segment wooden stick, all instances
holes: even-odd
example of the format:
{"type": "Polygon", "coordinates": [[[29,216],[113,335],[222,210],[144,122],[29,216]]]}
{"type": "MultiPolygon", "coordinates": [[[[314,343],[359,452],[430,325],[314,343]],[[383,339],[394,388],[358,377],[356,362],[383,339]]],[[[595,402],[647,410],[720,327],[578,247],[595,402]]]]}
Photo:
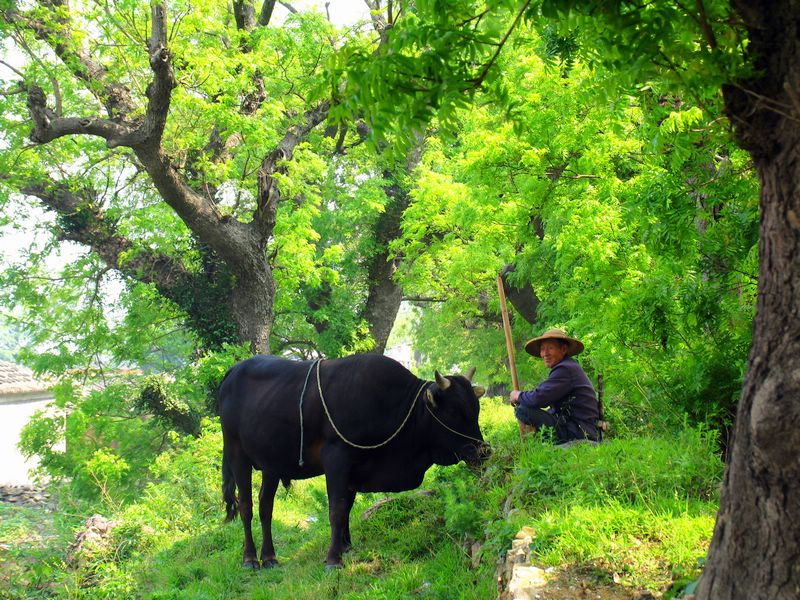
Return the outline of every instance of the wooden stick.
{"type": "MultiPolygon", "coordinates": [[[[502,276],[498,275],[497,280],[497,284],[505,337],[507,351],[512,380],[512,385],[514,390],[519,391],[520,389],[515,359],[512,335],[502,276]]],[[[523,438],[523,424],[517,419],[520,437],[523,438]]]]}
{"type": "Polygon", "coordinates": [[[516,366],[513,342],[509,316],[503,284],[502,276],[498,276],[497,279],[498,292],[500,300],[500,304],[504,330],[507,351],[512,380],[513,390],[520,390],[519,381],[516,366]]]}

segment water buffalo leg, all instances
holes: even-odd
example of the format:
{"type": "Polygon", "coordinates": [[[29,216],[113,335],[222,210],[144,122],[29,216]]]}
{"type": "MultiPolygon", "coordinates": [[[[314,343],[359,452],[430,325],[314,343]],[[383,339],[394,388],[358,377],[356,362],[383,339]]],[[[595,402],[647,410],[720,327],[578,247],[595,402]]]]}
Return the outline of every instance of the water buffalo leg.
{"type": "Polygon", "coordinates": [[[233,462],[232,467],[239,494],[239,512],[244,530],[244,537],[243,566],[255,569],[259,568],[254,541],[252,534],[252,519],[253,515],[252,496],[252,465],[238,453],[233,462]]]}
{"type": "Polygon", "coordinates": [[[352,542],[349,525],[350,515],[356,496],[356,492],[348,490],[347,505],[345,513],[346,519],[344,529],[344,544],[343,551],[348,552],[352,546],[352,542]]]}
{"type": "Polygon", "coordinates": [[[341,556],[345,547],[345,538],[350,509],[352,505],[351,494],[348,490],[349,463],[344,450],[334,447],[329,447],[323,450],[322,461],[326,476],[326,484],[329,506],[329,519],[331,531],[331,543],[325,561],[327,568],[335,568],[343,566],[341,556]]]}
{"type": "Polygon", "coordinates": [[[279,483],[279,477],[264,471],[263,473],[262,484],[259,495],[259,513],[262,529],[261,565],[264,567],[272,567],[278,564],[273,544],[272,535],[272,517],[274,501],[274,497],[279,483]]]}

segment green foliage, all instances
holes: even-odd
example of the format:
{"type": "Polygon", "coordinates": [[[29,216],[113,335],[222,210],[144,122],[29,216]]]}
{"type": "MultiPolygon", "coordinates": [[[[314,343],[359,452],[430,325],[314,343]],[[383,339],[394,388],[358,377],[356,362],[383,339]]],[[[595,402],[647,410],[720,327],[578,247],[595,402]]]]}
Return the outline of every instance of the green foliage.
{"type": "Polygon", "coordinates": [[[71,496],[80,501],[102,501],[113,507],[125,504],[141,494],[155,457],[178,442],[181,434],[199,435],[201,416],[216,414],[216,391],[227,369],[235,362],[249,356],[249,348],[229,345],[217,352],[210,352],[182,368],[172,371],[168,379],[164,374],[142,377],[136,372],[81,372],[64,377],[54,390],[55,400],[54,407],[35,416],[23,431],[20,447],[26,456],[36,455],[40,458],[39,471],[53,482],[64,486],[71,496]]]}
{"type": "Polygon", "coordinates": [[[206,244],[197,243],[201,266],[199,273],[187,286],[181,286],[169,292],[179,306],[186,310],[189,328],[203,341],[206,348],[216,350],[226,344],[236,344],[239,340],[239,329],[231,313],[229,303],[232,291],[237,284],[236,279],[230,268],[206,244]]]}
{"type": "MultiPolygon", "coordinates": [[[[209,3],[175,7],[171,47],[179,74],[164,142],[173,164],[199,193],[212,193],[223,217],[248,222],[256,208],[257,164],[316,100],[332,97],[338,126],[310,133],[275,176],[281,191],[276,226],[266,252],[277,283],[271,351],[304,357],[335,356],[371,349],[373,342],[364,314],[372,261],[390,249],[405,297],[417,300],[409,330],[423,370],[478,367],[483,382],[508,386],[495,286],[495,275],[510,263],[510,283],[531,288],[540,302],[536,324],[512,315],[519,357],[523,341],[548,326],[562,326],[587,342],[582,361],[592,377],[604,373],[614,431],[660,429],[687,421],[726,430],[737,398],[749,345],[757,276],[757,183],[746,155],[734,147],[720,112],[719,82],[741,75],[742,32],[729,20],[726,3],[709,3],[706,15],[716,41],[680,7],[658,2],[639,11],[630,3],[523,2],[406,2],[377,48],[374,36],[334,31],[320,15],[294,14],[284,26],[237,32],[226,6],[209,3]],[[402,161],[363,143],[367,128],[344,121],[347,115],[361,115],[397,156],[404,151],[403,139],[426,130],[425,153],[413,174],[402,161]],[[387,191],[398,192],[411,203],[400,206],[387,191]],[[385,234],[395,224],[403,229],[400,239],[385,234]]],[[[35,229],[51,241],[33,244],[3,272],[0,300],[30,342],[19,357],[38,371],[59,374],[75,369],[140,366],[145,372],[172,371],[190,362],[193,354],[227,349],[239,336],[229,304],[231,290],[242,284],[163,202],[128,151],[111,151],[96,140],[61,140],[45,146],[28,147],[27,107],[21,94],[2,95],[4,138],[0,199],[13,227],[34,221],[29,200],[12,193],[58,164],[75,165],[63,185],[84,195],[78,211],[40,220],[35,229]],[[123,253],[123,266],[154,249],[181,263],[193,277],[171,291],[117,276],[93,253],[65,259],[56,240],[80,224],[124,235],[133,245],[123,253]],[[68,264],[53,270],[53,258],[68,264]]],[[[148,17],[143,5],[121,5],[74,16],[74,32],[101,30],[106,44],[84,37],[94,53],[125,85],[151,77],[138,32],[148,17]]],[[[26,76],[45,84],[58,75],[64,114],[87,112],[84,86],[42,50],[41,41],[25,32],[37,59],[24,64],[26,76]]],[[[526,388],[544,376],[536,361],[518,360],[526,388]]],[[[193,395],[187,377],[174,385],[175,400],[193,395]]]]}
{"type": "Polygon", "coordinates": [[[338,105],[334,115],[343,118],[363,114],[372,131],[383,139],[389,131],[401,142],[410,143],[422,124],[436,118],[440,126],[451,132],[455,131],[459,122],[458,109],[466,107],[479,86],[496,84],[497,70],[484,68],[489,55],[497,51],[517,12],[510,1],[448,1],[441,2],[402,2],[398,12],[403,16],[386,29],[378,48],[364,44],[351,44],[332,56],[326,73],[331,93],[338,105]]]}
{"type": "Polygon", "coordinates": [[[73,540],[72,529],[77,523],[74,516],[37,507],[29,507],[3,502],[0,506],[0,591],[2,598],[46,598],[55,596],[51,587],[54,582],[66,568],[64,561],[66,550],[69,544],[73,540]]]}
{"type": "Polygon", "coordinates": [[[166,383],[161,377],[151,376],[145,380],[135,403],[136,408],[146,414],[150,414],[162,420],[167,427],[173,427],[178,431],[185,434],[196,434],[199,429],[199,416],[192,413],[188,404],[171,393],[166,387],[166,383]]]}
{"type": "Polygon", "coordinates": [[[462,477],[452,479],[451,483],[443,488],[445,530],[457,539],[463,536],[472,539],[480,539],[485,522],[484,516],[479,509],[478,502],[482,491],[476,481],[472,478],[467,478],[462,475],[462,477]]]}
{"type": "MultiPolygon", "coordinates": [[[[186,225],[193,216],[175,213],[130,149],[109,149],[103,141],[79,135],[42,145],[29,144],[30,118],[20,81],[8,81],[0,95],[3,141],[0,150],[0,202],[7,227],[29,233],[35,220],[36,235],[15,264],[4,264],[2,305],[24,324],[36,352],[22,358],[42,371],[85,367],[86,359],[141,364],[151,359],[141,356],[145,340],[159,340],[155,354],[170,344],[180,345],[184,361],[190,345],[213,351],[242,339],[231,305],[232,292],[246,283],[236,278],[227,257],[216,256],[186,225]],[[43,204],[26,192],[43,181],[49,189],[69,190],[81,197],[76,209],[41,215],[31,208],[43,204]],[[80,238],[80,261],[60,254],[65,239],[80,238]],[[108,243],[122,248],[118,262],[108,256],[108,243]],[[140,260],[156,255],[156,266],[142,266],[140,260]],[[176,278],[159,269],[175,264],[176,278]],[[120,328],[120,321],[130,321],[130,330],[120,328]],[[137,345],[135,359],[126,351],[137,345]],[[152,268],[161,274],[152,283],[152,268]]],[[[252,221],[257,202],[260,161],[276,149],[283,138],[304,123],[305,113],[327,99],[325,67],[342,44],[369,45],[369,37],[357,31],[336,32],[320,13],[291,14],[282,26],[259,27],[249,32],[237,30],[229,5],[210,2],[170,5],[169,46],[180,85],[173,91],[162,144],[175,175],[197,194],[209,197],[224,220],[252,221]]],[[[273,175],[279,192],[277,223],[262,248],[277,281],[271,349],[278,353],[333,356],[371,349],[373,342],[362,314],[369,289],[368,261],[384,248],[373,229],[386,204],[384,169],[403,175],[401,162],[388,169],[375,149],[363,143],[363,129],[343,123],[339,130],[311,131],[273,175]]],[[[97,104],[89,94],[102,94],[105,84],[130,89],[134,120],[145,114],[147,84],[152,78],[143,34],[149,27],[149,9],[143,4],[119,3],[108,7],[90,5],[72,13],[28,7],[45,28],[59,31],[68,13],[71,42],[104,67],[101,81],[75,77],[70,60],[62,61],[21,17],[14,32],[4,28],[4,48],[23,56],[13,77],[42,85],[51,107],[58,103],[63,116],[94,116],[97,104]]]]}
{"type": "Polygon", "coordinates": [[[142,484],[141,476],[146,473],[155,455],[162,450],[165,441],[163,429],[147,419],[136,416],[132,406],[135,385],[123,376],[118,376],[101,387],[91,388],[84,395],[74,381],[64,381],[55,388],[55,405],[52,409],[34,416],[22,433],[20,447],[25,456],[37,455],[40,459],[38,470],[56,484],[66,486],[76,498],[95,501],[101,499],[111,506],[116,506],[137,492],[142,484]]]}
{"type": "Polygon", "coordinates": [[[511,379],[505,366],[495,279],[504,265],[513,264],[510,284],[531,287],[539,301],[537,322],[528,324],[511,310],[522,386],[530,388],[547,375],[537,362],[525,359],[522,343],[545,328],[559,325],[585,341],[587,349],[580,359],[592,378],[604,374],[610,418],[616,422],[613,430],[661,430],[688,422],[725,431],[730,424],[746,364],[755,299],[757,269],[758,185],[748,160],[716,118],[703,110],[720,101],[718,93],[707,97],[701,109],[694,99],[667,95],[669,85],[660,79],[610,98],[599,93],[611,73],[576,60],[565,77],[553,77],[549,65],[529,49],[538,47],[534,33],[500,58],[506,86],[515,90],[512,124],[502,109],[488,105],[463,114],[457,143],[428,143],[404,224],[404,235],[392,248],[405,259],[400,276],[407,294],[427,300],[409,334],[422,354],[422,369],[449,363],[465,367],[477,364],[482,382],[508,385],[511,379]]]}

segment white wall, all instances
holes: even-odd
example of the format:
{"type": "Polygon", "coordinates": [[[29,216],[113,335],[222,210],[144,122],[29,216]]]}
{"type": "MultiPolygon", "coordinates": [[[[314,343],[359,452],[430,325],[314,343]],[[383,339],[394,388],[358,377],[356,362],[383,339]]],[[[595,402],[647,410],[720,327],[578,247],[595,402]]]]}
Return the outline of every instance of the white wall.
{"type": "Polygon", "coordinates": [[[0,399],[0,485],[22,485],[31,483],[28,473],[29,469],[37,465],[35,457],[29,461],[24,460],[17,446],[22,428],[26,425],[36,411],[44,409],[52,398],[39,396],[25,400],[12,402],[7,399],[0,399]]]}

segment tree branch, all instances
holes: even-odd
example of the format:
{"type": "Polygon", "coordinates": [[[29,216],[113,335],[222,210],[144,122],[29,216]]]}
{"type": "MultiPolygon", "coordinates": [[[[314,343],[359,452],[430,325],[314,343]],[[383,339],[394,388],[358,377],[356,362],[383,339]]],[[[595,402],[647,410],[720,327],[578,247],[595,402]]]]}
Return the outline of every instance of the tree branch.
{"type": "Polygon", "coordinates": [[[696,6],[698,11],[700,24],[707,42],[711,50],[716,50],[717,46],[717,42],[712,29],[707,19],[703,0],[696,0],[696,6]]]}
{"type": "Polygon", "coordinates": [[[48,108],[44,91],[38,85],[31,85],[28,90],[28,97],[27,104],[30,116],[35,126],[29,137],[32,141],[39,144],[47,143],[64,136],[82,134],[99,136],[106,140],[108,147],[112,148],[122,145],[121,141],[131,134],[130,127],[116,122],[96,117],[79,118],[69,117],[59,117],[57,113],[48,108]]]}
{"type": "Polygon", "coordinates": [[[388,36],[387,32],[391,27],[391,3],[389,4],[388,11],[389,14],[388,23],[382,12],[381,0],[364,0],[366,5],[370,10],[370,16],[374,30],[380,35],[380,45],[383,46],[388,43],[388,36]]]}
{"type": "Polygon", "coordinates": [[[254,4],[252,0],[234,0],[233,4],[234,16],[238,30],[249,31],[255,28],[256,24],[254,4]]]}
{"type": "MultiPolygon", "coordinates": [[[[100,118],[56,118],[56,114],[46,108],[44,95],[40,88],[32,88],[32,93],[29,99],[29,110],[36,126],[32,140],[39,143],[46,143],[64,135],[79,134],[97,135],[105,138],[110,148],[125,146],[133,148],[137,153],[156,151],[160,145],[169,109],[172,91],[177,84],[171,64],[169,51],[166,46],[167,39],[166,14],[164,4],[152,4],[152,30],[149,42],[150,64],[154,77],[147,89],[148,105],[143,122],[136,128],[100,118]]],[[[95,78],[102,78],[103,70],[89,76],[79,70],[74,74],[79,78],[89,77],[88,81],[95,78]]]]}
{"type": "Polygon", "coordinates": [[[36,127],[30,138],[37,143],[45,143],[66,135],[83,134],[96,135],[104,138],[110,148],[121,146],[140,147],[138,151],[157,148],[160,144],[169,108],[171,93],[176,84],[167,47],[166,11],[163,4],[152,4],[152,29],[149,41],[150,65],[155,77],[147,89],[148,105],[144,121],[136,128],[122,123],[126,115],[134,106],[127,87],[106,83],[106,68],[92,59],[81,49],[64,41],[72,38],[68,3],[64,0],[47,0],[43,5],[52,8],[61,16],[56,20],[57,28],[11,11],[4,13],[5,19],[15,23],[24,22],[41,39],[50,45],[54,51],[70,69],[75,77],[87,84],[87,88],[103,103],[112,121],[96,117],[79,119],[73,118],[62,118],[48,109],[42,89],[32,85],[28,103],[29,111],[36,127]]]}
{"type": "Polygon", "coordinates": [[[83,49],[74,43],[70,19],[70,8],[67,0],[43,0],[40,4],[44,7],[50,9],[49,13],[57,15],[54,24],[47,23],[42,20],[12,9],[3,12],[3,17],[8,23],[29,28],[37,38],[49,45],[74,76],[85,83],[87,88],[105,108],[108,117],[121,122],[136,107],[129,90],[125,85],[107,82],[107,68],[95,60],[83,49]]]}
{"type": "Polygon", "coordinates": [[[61,231],[58,238],[73,241],[87,246],[101,258],[108,266],[133,279],[155,285],[164,296],[174,299],[176,287],[185,287],[193,277],[179,260],[164,254],[136,248],[130,240],[118,234],[114,223],[107,220],[97,201],[96,191],[88,188],[74,190],[64,183],[40,183],[27,184],[19,191],[37,198],[49,209],[58,214],[61,231]]]}
{"type": "Polygon", "coordinates": [[[513,22],[505,34],[502,40],[498,43],[497,48],[494,54],[484,67],[479,75],[471,82],[477,87],[481,85],[491,68],[498,58],[505,44],[513,31],[517,29],[518,23],[530,4],[532,0],[527,0],[520,9],[513,22]]]}
{"type": "Polygon", "coordinates": [[[268,26],[271,19],[276,2],[276,0],[264,0],[258,21],[258,26],[264,27],[268,26]]]}
{"type": "Polygon", "coordinates": [[[290,13],[294,14],[298,14],[299,12],[293,5],[288,2],[284,0],[278,0],[280,4],[290,12],[290,13]]]}
{"type": "Polygon", "coordinates": [[[257,208],[254,215],[254,223],[261,239],[264,244],[271,235],[275,225],[277,207],[280,196],[275,177],[276,174],[286,174],[287,170],[286,163],[291,160],[294,150],[299,143],[303,141],[314,128],[326,119],[331,105],[330,101],[324,101],[305,112],[303,121],[289,128],[287,132],[275,148],[265,157],[260,166],[257,179],[258,185],[257,208]]]}
{"type": "Polygon", "coordinates": [[[71,135],[94,135],[104,138],[109,149],[124,146],[131,148],[147,172],[160,195],[199,238],[205,240],[225,259],[236,263],[244,252],[251,252],[256,241],[248,230],[252,227],[235,220],[225,220],[209,197],[195,192],[175,169],[161,147],[161,142],[169,110],[172,89],[177,85],[170,61],[171,57],[167,47],[167,28],[164,4],[154,4],[152,8],[152,29],[149,41],[150,64],[154,77],[147,90],[148,104],[144,119],[138,127],[97,117],[81,118],[59,117],[47,107],[44,92],[37,86],[29,87],[28,108],[35,127],[30,138],[36,143],[46,143],[61,137],[71,135]]]}

